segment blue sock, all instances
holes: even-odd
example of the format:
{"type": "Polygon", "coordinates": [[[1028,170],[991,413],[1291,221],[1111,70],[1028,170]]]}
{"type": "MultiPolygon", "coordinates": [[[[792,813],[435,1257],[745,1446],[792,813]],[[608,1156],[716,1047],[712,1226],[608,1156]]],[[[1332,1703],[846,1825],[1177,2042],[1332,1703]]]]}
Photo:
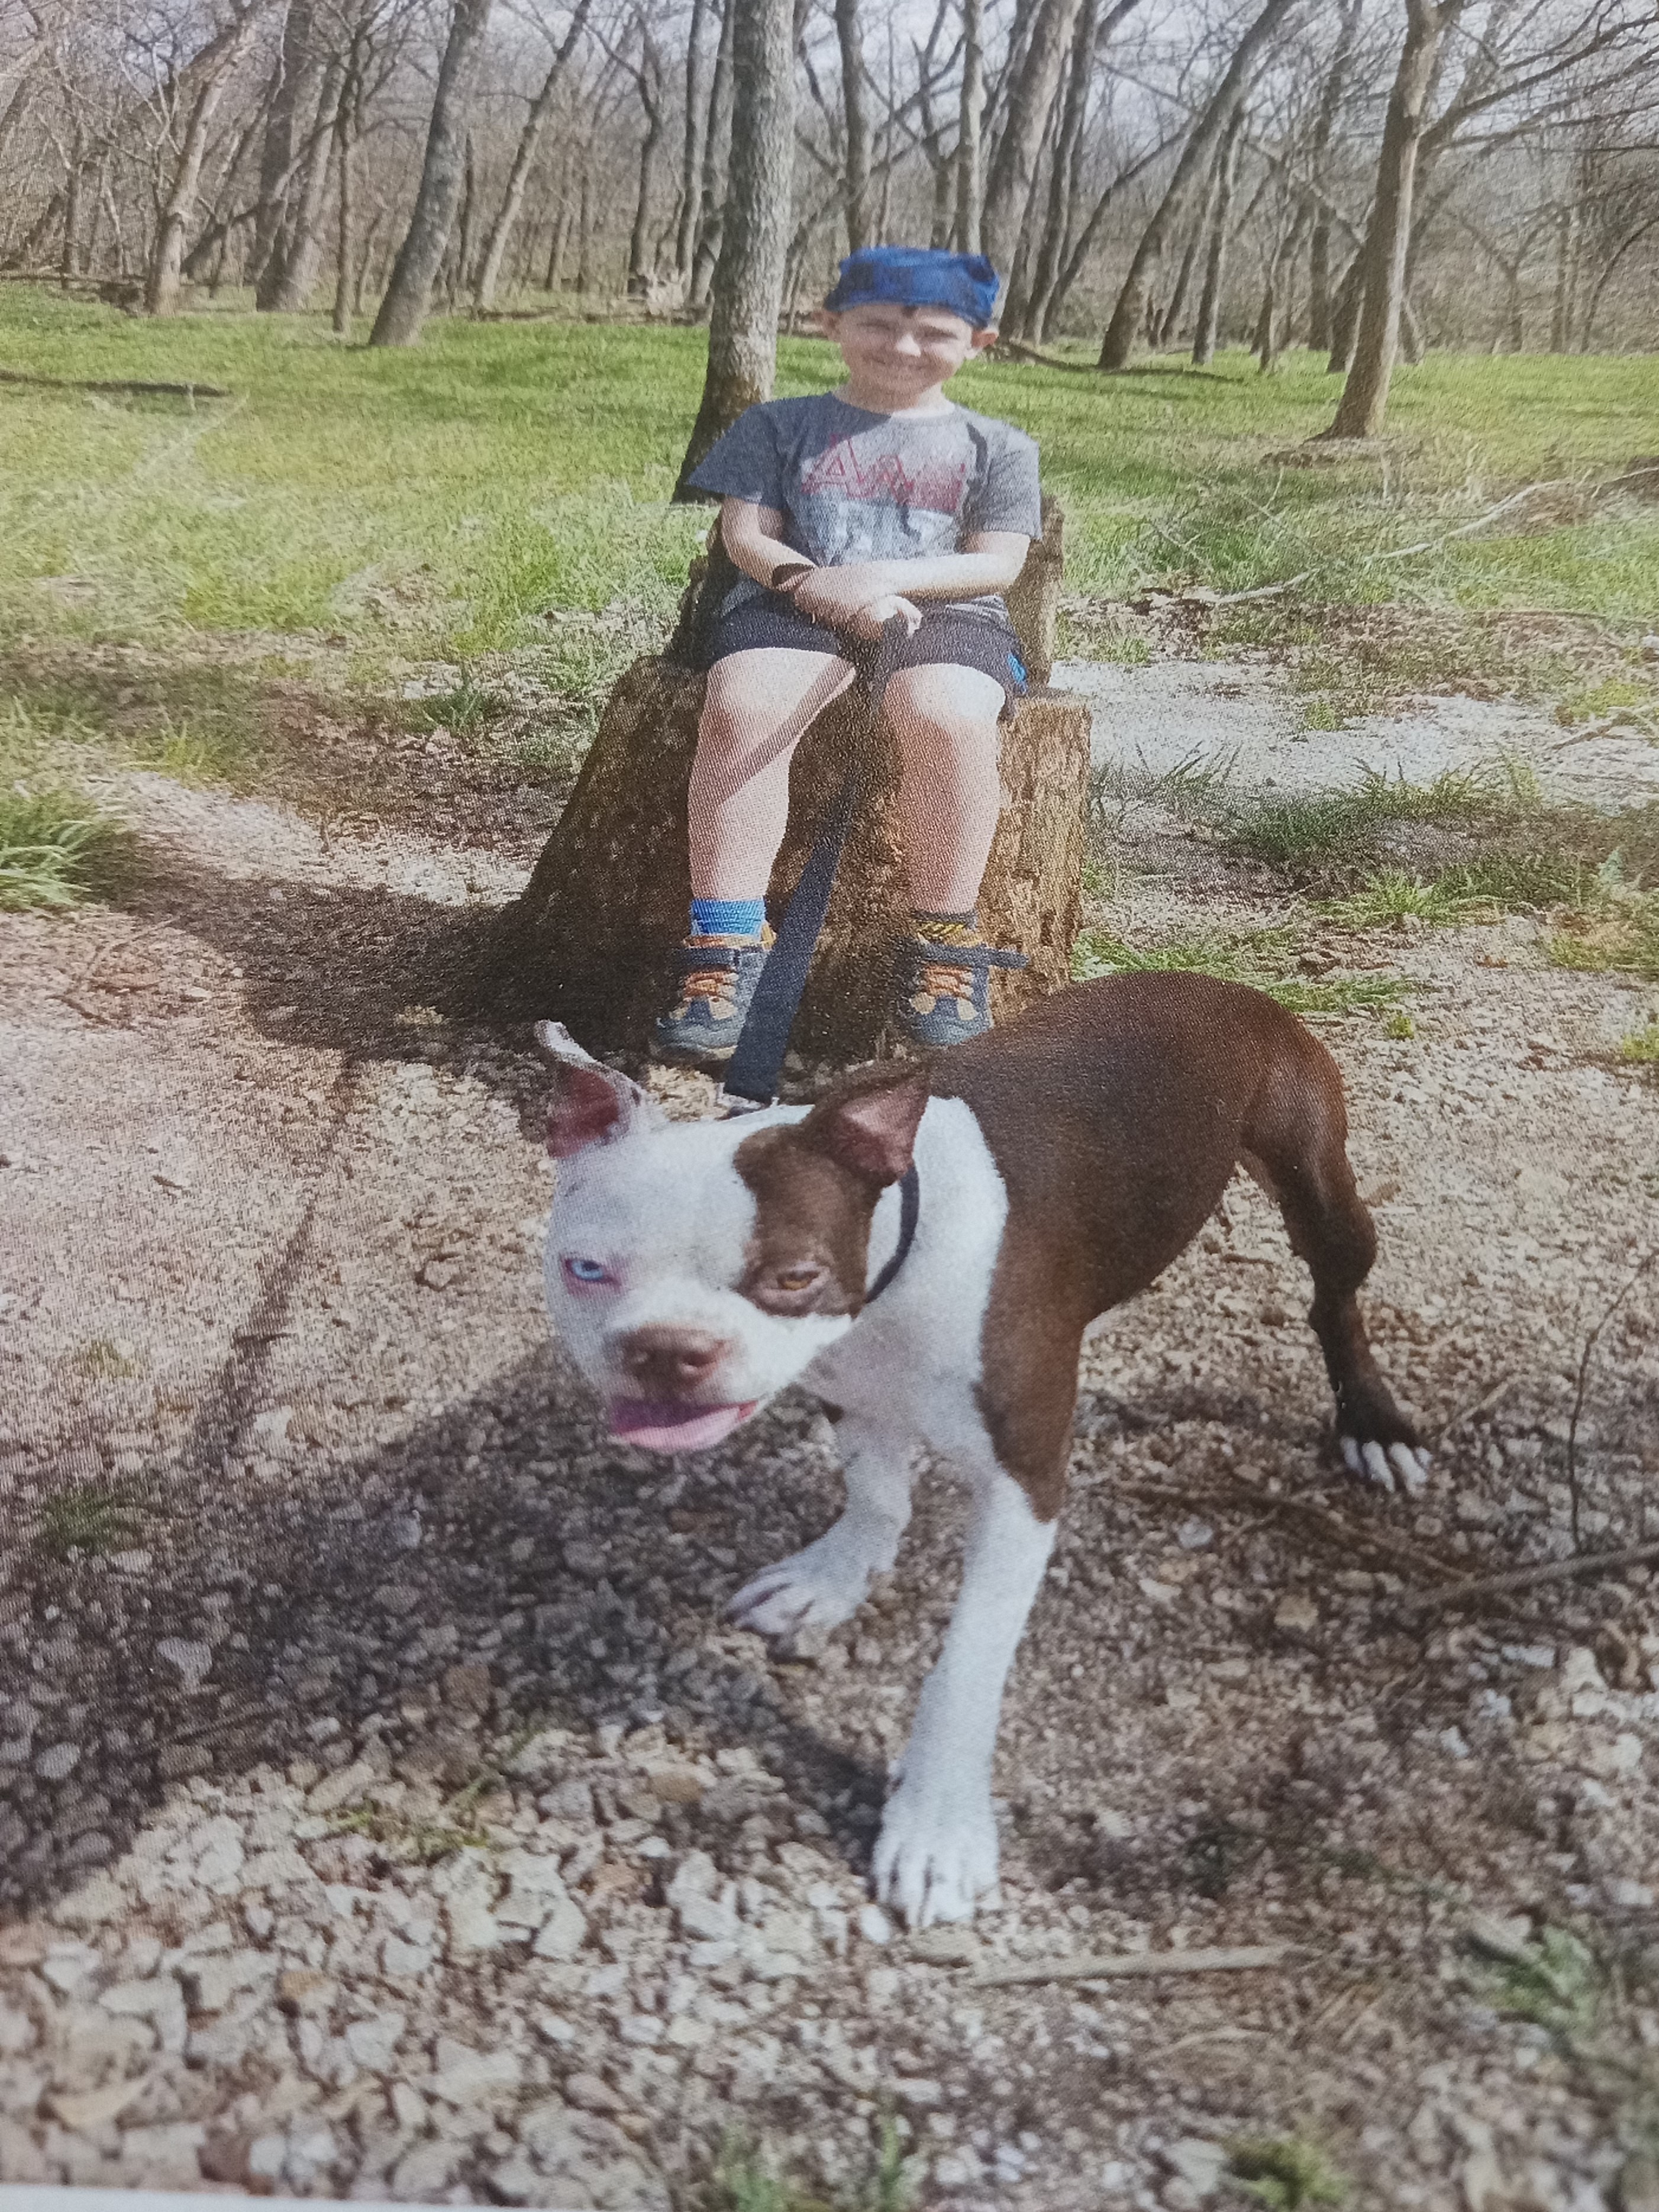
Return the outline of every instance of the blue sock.
{"type": "Polygon", "coordinates": [[[691,929],[695,934],[760,938],[765,921],[765,905],[763,898],[725,900],[693,898],[690,908],[691,929]]]}

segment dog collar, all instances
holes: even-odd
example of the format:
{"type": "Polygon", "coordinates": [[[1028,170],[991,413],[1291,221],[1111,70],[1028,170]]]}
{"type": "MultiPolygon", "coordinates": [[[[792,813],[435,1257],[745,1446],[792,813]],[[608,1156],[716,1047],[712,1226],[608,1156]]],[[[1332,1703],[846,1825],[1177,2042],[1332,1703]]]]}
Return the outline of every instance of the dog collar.
{"type": "Polygon", "coordinates": [[[868,1288],[863,1303],[867,1307],[891,1285],[910,1252],[919,1220],[920,1203],[920,1187],[918,1170],[913,1162],[900,1181],[901,1213],[899,1238],[896,1249],[868,1288]]]}

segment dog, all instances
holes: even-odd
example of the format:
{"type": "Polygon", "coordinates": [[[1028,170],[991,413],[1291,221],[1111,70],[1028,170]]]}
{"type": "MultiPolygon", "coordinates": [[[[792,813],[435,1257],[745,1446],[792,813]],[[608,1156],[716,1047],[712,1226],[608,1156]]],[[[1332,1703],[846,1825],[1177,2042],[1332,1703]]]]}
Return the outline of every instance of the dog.
{"type": "Polygon", "coordinates": [[[714,1446],[786,1385],[799,1382],[824,1404],[843,1460],[846,1509],[824,1535],[747,1583],[728,1608],[738,1624],[774,1639],[833,1628],[855,1613],[876,1575],[892,1569],[909,1511],[912,1462],[921,1449],[953,1466],[973,1493],[963,1583],[938,1662],[926,1681],[873,1852],[874,1893],[916,1928],[969,1917],[998,1875],[990,1774],[1005,1683],[1048,1559],[1065,1488],[1081,1339],[1090,1322],[1144,1290],[1191,1243],[1241,1164],[1275,1200],[1315,1289],[1310,1318],[1325,1355],[1346,1467],[1386,1489],[1422,1487],[1429,1459],[1374,1362],[1356,1296],[1376,1257],[1376,1235],[1348,1163],[1344,1090],[1334,1060],[1307,1029],[1265,994],[1197,975],[1116,976],[1060,991],[1004,1027],[923,1061],[887,1062],[842,1079],[812,1107],[781,1106],[721,1120],[669,1123],[629,1078],[587,1056],[557,1024],[537,1031],[556,1066],[547,1140],[559,1165],[546,1247],[546,1291],[555,1334],[605,1401],[618,1441],[671,1454],[714,1446]]]}

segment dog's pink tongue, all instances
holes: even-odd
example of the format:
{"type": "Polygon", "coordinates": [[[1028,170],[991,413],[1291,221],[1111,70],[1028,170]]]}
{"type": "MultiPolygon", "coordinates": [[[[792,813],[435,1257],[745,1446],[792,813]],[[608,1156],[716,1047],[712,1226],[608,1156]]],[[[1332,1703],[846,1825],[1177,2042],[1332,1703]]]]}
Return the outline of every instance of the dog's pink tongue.
{"type": "Polygon", "coordinates": [[[649,1449],[672,1452],[705,1448],[720,1441],[754,1411],[757,1401],[714,1406],[687,1405],[670,1401],[617,1401],[611,1407],[611,1433],[630,1443],[649,1449]]]}

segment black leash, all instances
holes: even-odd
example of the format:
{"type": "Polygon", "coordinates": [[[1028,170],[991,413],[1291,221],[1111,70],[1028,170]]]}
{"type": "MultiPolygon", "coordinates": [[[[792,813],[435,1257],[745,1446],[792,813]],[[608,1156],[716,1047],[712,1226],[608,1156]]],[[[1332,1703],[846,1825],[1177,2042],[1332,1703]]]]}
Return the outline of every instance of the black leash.
{"type": "MultiPolygon", "coordinates": [[[[744,1025],[723,1074],[720,1097],[732,1113],[751,1111],[775,1103],[778,1079],[816,946],[823,928],[842,854],[862,794],[864,763],[856,753],[823,819],[757,984],[744,1025]]],[[[878,715],[887,683],[895,670],[897,652],[911,634],[902,615],[893,616],[884,627],[878,650],[865,684],[872,719],[878,715]]]]}
{"type": "MultiPolygon", "coordinates": [[[[823,928],[841,858],[861,797],[864,780],[862,756],[855,753],[817,835],[811,854],[793,891],[760,977],[738,1043],[724,1073],[720,1093],[730,1116],[767,1108],[776,1102],[776,1086],[816,946],[823,928]]],[[[877,1299],[892,1283],[912,1249],[920,1217],[920,1179],[914,1161],[900,1180],[900,1231],[896,1249],[865,1292],[865,1305],[877,1299]]],[[[878,716],[887,682],[894,671],[897,649],[911,634],[902,615],[896,615],[884,625],[878,651],[865,684],[872,720],[878,716]]]]}

